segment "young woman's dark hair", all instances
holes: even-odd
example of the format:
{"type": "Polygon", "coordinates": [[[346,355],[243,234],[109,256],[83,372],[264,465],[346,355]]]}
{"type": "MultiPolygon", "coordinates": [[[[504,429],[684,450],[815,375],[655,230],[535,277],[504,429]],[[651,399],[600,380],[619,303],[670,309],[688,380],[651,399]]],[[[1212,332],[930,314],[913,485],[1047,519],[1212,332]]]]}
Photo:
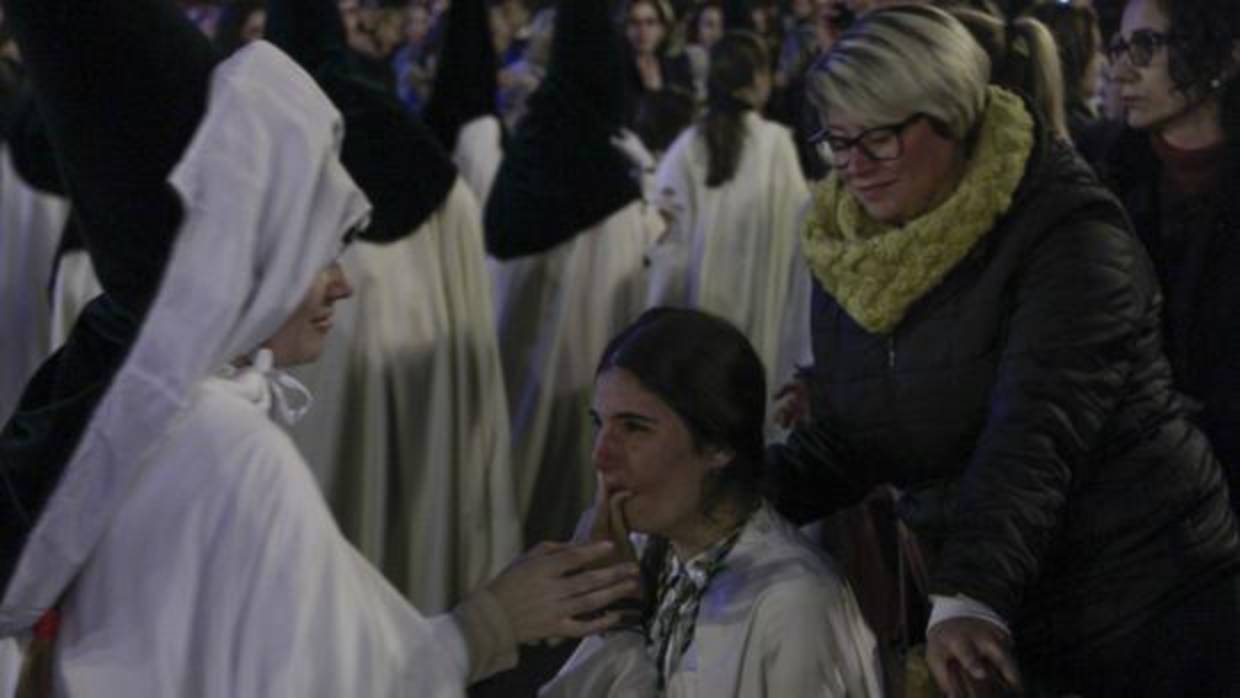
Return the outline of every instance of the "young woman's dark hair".
{"type": "MultiPolygon", "coordinates": [[[[747,338],[729,322],[698,310],[659,307],[648,310],[607,344],[595,376],[616,367],[630,372],[644,388],[660,398],[684,421],[697,449],[716,448],[732,451],[734,458],[725,468],[708,475],[703,487],[703,506],[706,514],[725,497],[733,497],[745,511],[757,505],[764,457],[765,377],[761,361],[747,338]]],[[[654,589],[671,543],[665,538],[654,536],[643,551],[640,567],[647,588],[654,589]]],[[[649,598],[640,611],[646,621],[655,609],[649,598]]]]}
{"type": "Polygon", "coordinates": [[[1227,142],[1227,166],[1231,174],[1240,176],[1240,62],[1237,45],[1240,40],[1240,3],[1232,1],[1204,0],[1159,0],[1159,5],[1169,20],[1169,74],[1177,88],[1192,99],[1203,99],[1212,93],[1218,94],[1220,120],[1227,142]]]}
{"type": "Polygon", "coordinates": [[[705,485],[704,504],[707,511],[724,496],[739,497],[743,503],[756,501],[764,454],[764,433],[766,393],[764,367],[748,339],[734,325],[704,312],[690,309],[656,308],[647,311],[607,345],[595,375],[616,367],[629,371],[644,388],[660,398],[685,422],[697,448],[715,448],[732,452],[735,458],[705,485]]]}
{"type": "Polygon", "coordinates": [[[754,107],[735,96],[737,91],[754,85],[761,71],[767,70],[769,64],[764,44],[758,36],[748,32],[730,32],[718,41],[711,49],[707,89],[707,109],[698,124],[708,152],[707,187],[718,187],[729,181],[736,173],[745,136],[744,113],[754,107]]]}

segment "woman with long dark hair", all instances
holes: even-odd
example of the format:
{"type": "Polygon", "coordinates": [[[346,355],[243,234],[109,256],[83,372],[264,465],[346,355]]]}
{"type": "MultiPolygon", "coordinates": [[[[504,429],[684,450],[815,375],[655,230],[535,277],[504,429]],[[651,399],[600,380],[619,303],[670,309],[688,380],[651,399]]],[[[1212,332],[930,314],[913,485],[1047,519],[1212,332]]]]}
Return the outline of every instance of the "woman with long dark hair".
{"type": "Polygon", "coordinates": [[[669,49],[669,39],[676,21],[669,6],[662,0],[632,0],[625,5],[623,17],[623,29],[628,53],[626,80],[628,103],[626,123],[631,124],[639,104],[646,95],[671,89],[694,94],[693,72],[689,59],[683,52],[673,54],[669,49]]]}
{"type": "Polygon", "coordinates": [[[1131,0],[1124,10],[1121,30],[1109,45],[1112,79],[1118,83],[1128,125],[1097,167],[1121,198],[1154,262],[1163,289],[1165,342],[1177,387],[1197,404],[1196,421],[1207,434],[1230,477],[1233,509],[1240,508],[1240,334],[1240,200],[1240,50],[1240,4],[1207,0],[1131,0]]]}
{"type": "Polygon", "coordinates": [[[808,358],[808,314],[809,280],[798,251],[797,219],[809,196],[789,130],[759,115],[770,92],[771,76],[765,46],[755,34],[738,32],[727,34],[712,48],[707,108],[703,116],[672,145],[657,171],[655,191],[659,204],[670,222],[670,229],[652,257],[652,297],[655,302],[685,304],[717,313],[736,324],[753,342],[765,366],[768,385],[778,385],[789,378],[796,363],[808,358]]]}

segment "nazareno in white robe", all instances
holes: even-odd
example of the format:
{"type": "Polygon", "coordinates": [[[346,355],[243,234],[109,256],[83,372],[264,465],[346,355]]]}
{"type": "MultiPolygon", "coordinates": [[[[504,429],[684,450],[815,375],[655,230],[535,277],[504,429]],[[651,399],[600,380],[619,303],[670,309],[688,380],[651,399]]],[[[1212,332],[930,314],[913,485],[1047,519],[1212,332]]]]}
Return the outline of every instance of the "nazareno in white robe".
{"type": "Polygon", "coordinates": [[[799,223],[810,197],[790,133],[786,128],[748,111],[742,116],[746,132],[736,174],[720,187],[706,187],[708,154],[697,125],[683,132],[663,157],[656,174],[654,199],[669,218],[668,231],[651,251],[651,304],[685,305],[706,310],[730,321],[749,337],[764,365],[770,393],[792,378],[796,365],[811,363],[809,312],[811,288],[809,273],[800,252],[799,223]]]}
{"type": "Polygon", "coordinates": [[[595,367],[607,342],[643,312],[646,287],[643,252],[658,233],[660,223],[656,213],[641,201],[634,201],[595,225],[546,252],[502,262],[493,261],[499,339],[512,424],[512,448],[520,514],[523,518],[527,543],[568,538],[579,515],[591,502],[596,482],[591,463],[592,428],[589,412],[595,367]]]}
{"type": "Polygon", "coordinates": [[[55,346],[50,342],[50,322],[49,283],[55,254],[69,211],[68,200],[37,191],[24,181],[14,168],[8,149],[0,141],[0,423],[4,422],[16,407],[22,391],[30,377],[55,346]]]}
{"type": "Polygon", "coordinates": [[[338,160],[342,119],[310,77],[268,44],[257,41],[214,69],[207,113],[169,180],[184,204],[183,220],[159,287],[136,340],[102,398],[28,538],[0,602],[0,638],[15,637],[55,604],[64,610],[53,662],[54,689],[59,696],[179,696],[187,698],[234,698],[250,696],[461,696],[466,671],[442,628],[407,605],[339,535],[300,457],[284,435],[256,408],[267,385],[262,381],[249,404],[213,383],[212,373],[273,335],[300,304],[314,277],[338,254],[343,233],[363,223],[369,206],[338,160]]]}
{"type": "MultiPolygon", "coordinates": [[[[753,515],[702,596],[691,642],[667,683],[665,698],[880,698],[883,694],[877,645],[844,578],[828,558],[800,535],[793,525],[765,505],[753,515]]],[[[618,631],[586,638],[554,679],[540,690],[539,698],[652,698],[658,671],[646,652],[645,635],[636,631],[618,631]]],[[[645,537],[634,535],[640,549],[645,537]]]]}
{"type": "Polygon", "coordinates": [[[509,426],[478,202],[459,176],[443,203],[415,233],[388,244],[357,241],[343,262],[356,294],[338,305],[338,321],[321,360],[295,371],[316,397],[315,409],[291,431],[315,471],[346,535],[419,608],[429,613],[447,610],[505,567],[522,549],[509,442],[509,426]]]}

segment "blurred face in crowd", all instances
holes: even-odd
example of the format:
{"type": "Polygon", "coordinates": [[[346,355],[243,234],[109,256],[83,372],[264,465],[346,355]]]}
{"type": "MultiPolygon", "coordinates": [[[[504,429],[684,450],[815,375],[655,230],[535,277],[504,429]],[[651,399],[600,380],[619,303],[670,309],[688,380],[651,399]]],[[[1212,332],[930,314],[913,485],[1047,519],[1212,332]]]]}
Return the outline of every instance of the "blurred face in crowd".
{"type": "Polygon", "coordinates": [[[708,50],[723,34],[723,18],[720,9],[714,6],[708,6],[703,9],[698,18],[697,32],[699,45],[708,50]]]}
{"type": "Polygon", "coordinates": [[[664,38],[665,30],[657,10],[654,5],[648,2],[635,2],[630,7],[626,27],[626,36],[634,52],[640,55],[650,55],[655,53],[664,38]]]}
{"type": "Polygon", "coordinates": [[[327,337],[333,325],[334,303],[352,295],[353,289],[339,263],[334,262],[316,276],[311,288],[298,307],[277,332],[264,346],[272,351],[275,366],[289,366],[313,362],[321,355],[327,337]]]}
{"type": "Polygon", "coordinates": [[[1218,132],[1217,100],[1212,96],[1195,100],[1175,86],[1169,71],[1169,49],[1166,43],[1170,29],[1169,19],[1157,0],[1130,0],[1124,10],[1120,33],[1111,41],[1111,79],[1118,83],[1121,103],[1130,127],[1160,133],[1168,142],[1183,147],[1202,147],[1223,136],[1218,132]]]}
{"type": "Polygon", "coordinates": [[[406,17],[405,39],[410,45],[420,46],[425,40],[430,31],[431,23],[431,18],[429,10],[424,4],[414,4],[409,7],[406,17]]]}
{"type": "Polygon", "coordinates": [[[1082,99],[1089,100],[1099,95],[1102,88],[1102,80],[1107,60],[1103,49],[1104,45],[1100,30],[1095,26],[1093,44],[1096,48],[1085,68],[1081,85],[1082,99]]]}
{"type": "Polygon", "coordinates": [[[893,225],[901,225],[930,211],[951,194],[963,170],[963,152],[959,143],[937,132],[927,117],[916,114],[894,124],[861,124],[842,117],[832,117],[827,124],[824,141],[846,188],[874,220],[893,225]]]}
{"type": "Polygon", "coordinates": [[[241,38],[243,43],[249,43],[263,38],[265,34],[266,14],[265,10],[259,9],[250,13],[247,17],[241,29],[241,38]]]}
{"type": "Polygon", "coordinates": [[[358,0],[339,0],[338,6],[347,34],[352,34],[357,31],[360,20],[361,10],[358,0]]]}
{"type": "Polygon", "coordinates": [[[731,456],[718,450],[698,447],[685,421],[659,397],[645,388],[633,373],[623,368],[613,367],[602,372],[596,379],[591,414],[595,427],[593,464],[611,494],[631,494],[623,510],[631,530],[667,537],[674,543],[692,540],[704,521],[702,510],[703,486],[708,471],[726,466],[731,456]]]}

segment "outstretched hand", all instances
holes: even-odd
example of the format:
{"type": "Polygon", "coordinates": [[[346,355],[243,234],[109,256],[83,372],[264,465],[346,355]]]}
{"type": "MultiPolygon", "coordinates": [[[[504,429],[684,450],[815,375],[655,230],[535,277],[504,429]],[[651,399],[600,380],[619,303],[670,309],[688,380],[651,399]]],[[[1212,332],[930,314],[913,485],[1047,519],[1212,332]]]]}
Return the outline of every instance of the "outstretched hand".
{"type": "Polygon", "coordinates": [[[940,689],[950,698],[973,698],[979,696],[1020,694],[1021,682],[1016,663],[1010,650],[1011,637],[993,623],[975,618],[961,617],[942,621],[932,626],[927,633],[927,662],[940,689]]]}
{"type": "Polygon", "coordinates": [[[543,542],[513,563],[486,586],[507,613],[517,642],[528,643],[551,638],[582,637],[604,631],[618,625],[624,619],[620,611],[599,612],[620,599],[636,596],[640,593],[639,569],[634,562],[609,563],[615,556],[615,546],[610,542],[576,545],[568,543],[543,542]]]}

